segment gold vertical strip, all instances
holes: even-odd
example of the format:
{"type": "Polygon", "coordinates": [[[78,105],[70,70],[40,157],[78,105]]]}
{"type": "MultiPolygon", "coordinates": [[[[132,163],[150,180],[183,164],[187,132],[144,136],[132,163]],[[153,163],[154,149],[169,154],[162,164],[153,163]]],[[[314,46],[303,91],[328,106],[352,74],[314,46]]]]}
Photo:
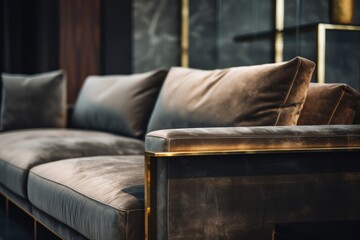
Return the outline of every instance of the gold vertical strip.
{"type": "Polygon", "coordinates": [[[181,0],[181,66],[184,67],[189,67],[189,0],[181,0]]]}
{"type": "Polygon", "coordinates": [[[320,83],[325,83],[325,68],[326,50],[326,29],[324,25],[322,24],[318,24],[317,33],[317,82],[320,83]]]}
{"type": "Polygon", "coordinates": [[[283,40],[284,20],[284,0],[276,0],[275,3],[275,9],[276,7],[275,14],[275,36],[274,45],[275,52],[274,61],[277,62],[282,62],[283,60],[283,52],[284,44],[283,40]]]}
{"type": "Polygon", "coordinates": [[[147,155],[145,155],[145,239],[148,240],[149,238],[149,234],[150,208],[150,157],[147,155]]]}

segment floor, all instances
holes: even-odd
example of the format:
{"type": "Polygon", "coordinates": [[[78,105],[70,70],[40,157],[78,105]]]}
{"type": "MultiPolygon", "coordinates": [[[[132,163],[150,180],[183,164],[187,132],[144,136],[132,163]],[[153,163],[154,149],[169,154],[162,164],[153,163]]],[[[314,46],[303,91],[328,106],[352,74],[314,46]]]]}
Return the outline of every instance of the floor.
{"type": "Polygon", "coordinates": [[[0,209],[0,240],[33,240],[33,235],[25,230],[25,228],[24,228],[13,220],[7,218],[5,213],[3,209],[0,209]]]}

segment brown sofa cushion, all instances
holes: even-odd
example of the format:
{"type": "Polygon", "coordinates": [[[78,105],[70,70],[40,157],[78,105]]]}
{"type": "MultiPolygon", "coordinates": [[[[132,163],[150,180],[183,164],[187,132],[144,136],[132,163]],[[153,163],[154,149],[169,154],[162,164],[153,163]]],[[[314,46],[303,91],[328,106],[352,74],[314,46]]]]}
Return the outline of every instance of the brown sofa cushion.
{"type": "Polygon", "coordinates": [[[66,75],[64,71],[59,70],[40,74],[28,75],[12,74],[2,73],[2,96],[0,121],[2,130],[10,130],[28,128],[61,128],[66,126],[66,75]]]}
{"type": "Polygon", "coordinates": [[[148,132],[161,129],[199,127],[219,127],[242,126],[289,125],[296,125],[297,121],[305,99],[309,83],[315,66],[314,62],[298,57],[287,62],[243,67],[236,67],[227,69],[208,71],[175,67],[170,70],[156,104],[148,126],[148,132]]]}
{"type": "Polygon", "coordinates": [[[145,133],[148,121],[155,104],[159,92],[167,73],[165,70],[159,70],[155,71],[128,75],[91,76],[89,76],[86,80],[82,88],[74,108],[72,123],[73,127],[96,130],[109,132],[131,137],[141,138],[145,133]]]}
{"type": "Polygon", "coordinates": [[[359,108],[360,97],[359,93],[346,84],[325,84],[311,83],[308,90],[308,95],[298,121],[298,125],[323,125],[346,124],[352,124],[354,120],[358,106],[359,108]]]}

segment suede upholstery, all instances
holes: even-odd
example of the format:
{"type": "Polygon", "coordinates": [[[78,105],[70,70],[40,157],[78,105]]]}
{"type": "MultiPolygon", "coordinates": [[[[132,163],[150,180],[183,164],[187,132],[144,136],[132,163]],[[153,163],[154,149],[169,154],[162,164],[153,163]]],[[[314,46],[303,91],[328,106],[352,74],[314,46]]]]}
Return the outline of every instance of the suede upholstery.
{"type": "Polygon", "coordinates": [[[6,132],[0,135],[0,183],[20,196],[27,198],[27,183],[28,171],[33,167],[48,162],[77,157],[115,155],[131,155],[142,154],[144,150],[144,143],[139,140],[118,136],[108,133],[89,131],[58,129],[40,129],[36,130],[26,130],[6,132]]]}
{"type": "Polygon", "coordinates": [[[324,125],[347,124],[353,124],[360,102],[360,94],[349,86],[345,84],[323,84],[311,83],[308,90],[308,94],[303,108],[298,121],[298,125],[324,125]]]}
{"type": "Polygon", "coordinates": [[[74,108],[72,125],[77,128],[90,129],[115,133],[120,135],[139,138],[143,137],[146,130],[147,124],[154,106],[157,97],[166,75],[168,71],[160,70],[140,74],[103,76],[90,76],[86,79],[74,108]]]}
{"type": "Polygon", "coordinates": [[[315,65],[312,61],[298,57],[288,62],[245,67],[237,67],[220,70],[206,71],[175,67],[171,69],[164,83],[148,125],[148,132],[161,129],[203,127],[261,126],[296,125],[301,110],[306,97],[307,90],[315,65]]]}
{"type": "Polygon", "coordinates": [[[352,147],[360,146],[360,125],[339,125],[335,128],[328,126],[299,126],[295,127],[291,126],[256,127],[212,128],[174,129],[164,130],[160,130],[149,133],[146,138],[145,149],[149,152],[184,152],[201,151],[205,152],[216,151],[234,151],[238,150],[247,151],[266,150],[270,151],[276,149],[289,150],[304,149],[317,149],[324,145],[331,148],[352,147]]]}
{"type": "Polygon", "coordinates": [[[29,176],[29,200],[37,207],[57,219],[80,232],[83,235],[90,239],[143,239],[144,233],[144,187],[143,183],[144,171],[144,164],[143,155],[138,156],[116,156],[81,158],[65,160],[41,165],[32,169],[29,176]]]}
{"type": "MultiPolygon", "coordinates": [[[[277,222],[341,220],[360,219],[360,191],[360,125],[312,126],[295,126],[305,100],[309,83],[315,64],[303,58],[296,58],[288,62],[210,71],[180,68],[172,68],[162,87],[165,71],[155,71],[142,74],[103,77],[91,76],[86,81],[74,109],[73,124],[67,125],[83,129],[35,129],[8,131],[0,134],[0,193],[17,204],[64,239],[115,239],[144,240],[145,220],[149,220],[146,235],[151,239],[185,240],[190,239],[271,239],[272,230],[277,222]],[[155,100],[160,88],[161,92],[154,109],[155,100]],[[142,138],[146,131],[150,131],[143,142],[142,138]],[[144,144],[146,152],[144,165],[144,144]]],[[[354,93],[340,87],[343,97],[338,105],[352,105],[354,93]]],[[[331,96],[337,96],[338,86],[331,96]]],[[[341,111],[333,115],[343,116],[341,111]]]]}
{"type": "Polygon", "coordinates": [[[9,130],[27,128],[54,128],[65,127],[66,121],[66,76],[64,71],[60,70],[41,74],[31,75],[2,74],[2,96],[0,122],[2,130],[9,130]]]}
{"type": "Polygon", "coordinates": [[[360,197],[358,189],[360,182],[360,170],[359,153],[346,152],[313,152],[250,154],[203,156],[192,156],[157,158],[154,163],[156,170],[151,181],[156,181],[156,202],[151,208],[152,213],[157,220],[157,239],[179,240],[222,239],[244,239],[248,240],[271,239],[274,226],[279,222],[346,220],[359,219],[360,211],[358,204],[360,197]]]}

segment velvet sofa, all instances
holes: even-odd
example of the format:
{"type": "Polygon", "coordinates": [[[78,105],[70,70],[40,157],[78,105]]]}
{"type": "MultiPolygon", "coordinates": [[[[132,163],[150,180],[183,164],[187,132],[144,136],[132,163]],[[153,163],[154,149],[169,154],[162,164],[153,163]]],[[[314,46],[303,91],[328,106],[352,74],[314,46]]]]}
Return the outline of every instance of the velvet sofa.
{"type": "Polygon", "coordinates": [[[65,93],[66,76],[63,71],[30,76],[2,75],[1,125],[3,131],[0,135],[0,189],[7,206],[15,205],[31,216],[37,226],[45,227],[62,239],[196,239],[269,239],[278,237],[273,230],[276,223],[292,223],[300,221],[340,221],[360,219],[359,199],[360,139],[359,110],[360,95],[346,84],[320,84],[310,83],[315,64],[310,61],[299,57],[287,62],[207,71],[174,67],[168,72],[159,70],[141,74],[110,76],[89,76],[84,83],[74,108],[66,112],[65,93]],[[40,99],[34,109],[32,99],[40,99]]]}

